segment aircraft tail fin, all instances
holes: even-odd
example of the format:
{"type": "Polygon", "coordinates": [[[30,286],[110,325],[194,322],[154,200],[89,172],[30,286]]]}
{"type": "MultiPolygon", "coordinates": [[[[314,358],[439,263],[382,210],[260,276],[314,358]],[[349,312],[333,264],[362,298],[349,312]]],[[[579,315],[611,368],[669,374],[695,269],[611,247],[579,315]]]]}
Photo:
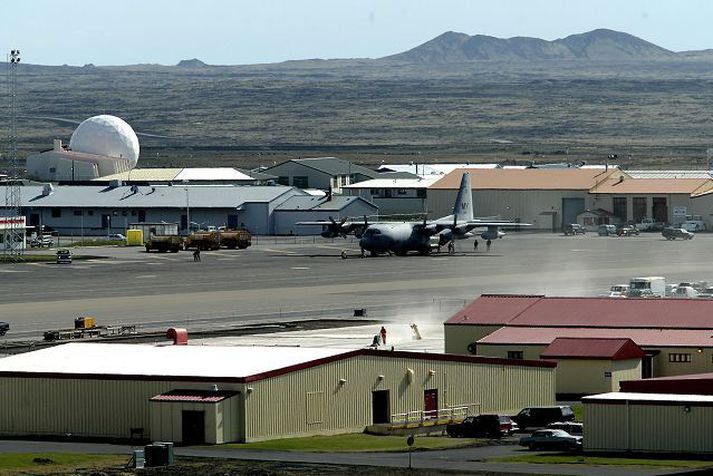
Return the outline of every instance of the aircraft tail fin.
{"type": "Polygon", "coordinates": [[[474,216],[473,213],[473,205],[470,172],[465,172],[462,177],[459,191],[455,203],[453,211],[454,220],[456,223],[463,222],[472,221],[474,216]]]}

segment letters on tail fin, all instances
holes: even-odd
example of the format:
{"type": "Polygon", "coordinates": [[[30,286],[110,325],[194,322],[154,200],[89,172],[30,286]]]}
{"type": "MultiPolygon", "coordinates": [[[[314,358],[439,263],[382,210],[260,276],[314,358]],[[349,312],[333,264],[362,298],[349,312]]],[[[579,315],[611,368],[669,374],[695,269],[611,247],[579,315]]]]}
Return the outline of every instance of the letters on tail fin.
{"type": "Polygon", "coordinates": [[[470,176],[470,172],[465,172],[462,177],[460,188],[455,203],[453,212],[454,222],[458,223],[463,222],[472,221],[474,216],[473,211],[472,193],[470,176]]]}

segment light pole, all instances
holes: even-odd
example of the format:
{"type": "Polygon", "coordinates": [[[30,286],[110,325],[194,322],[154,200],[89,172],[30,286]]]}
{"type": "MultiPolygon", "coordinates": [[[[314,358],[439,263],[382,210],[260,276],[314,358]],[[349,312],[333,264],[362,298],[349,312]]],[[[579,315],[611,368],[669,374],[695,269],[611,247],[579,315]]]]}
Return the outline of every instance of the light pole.
{"type": "Polygon", "coordinates": [[[190,234],[190,207],[189,196],[188,187],[184,188],[184,189],[186,193],[186,216],[187,234],[190,234]]]}

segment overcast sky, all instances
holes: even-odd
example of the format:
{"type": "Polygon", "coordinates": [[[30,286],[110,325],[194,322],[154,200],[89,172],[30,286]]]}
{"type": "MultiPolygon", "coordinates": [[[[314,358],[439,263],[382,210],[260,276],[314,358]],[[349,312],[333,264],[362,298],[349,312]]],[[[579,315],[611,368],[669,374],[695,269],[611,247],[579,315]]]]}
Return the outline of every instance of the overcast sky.
{"type": "Polygon", "coordinates": [[[145,63],[175,64],[182,59],[197,58],[211,64],[245,64],[311,58],[379,57],[407,50],[448,30],[474,34],[485,34],[499,37],[530,36],[551,40],[599,28],[608,28],[627,32],[674,51],[713,48],[713,2],[701,0],[436,0],[432,1],[410,0],[134,0],[23,0],[4,4],[0,43],[2,49],[20,48],[24,62],[37,64],[106,65],[145,63]]]}

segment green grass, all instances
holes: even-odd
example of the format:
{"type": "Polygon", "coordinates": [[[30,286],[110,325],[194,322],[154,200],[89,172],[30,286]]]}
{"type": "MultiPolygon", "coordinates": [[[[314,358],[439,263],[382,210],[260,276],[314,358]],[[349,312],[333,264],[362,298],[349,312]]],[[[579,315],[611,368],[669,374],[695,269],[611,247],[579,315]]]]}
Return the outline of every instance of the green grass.
{"type": "Polygon", "coordinates": [[[102,246],[106,246],[110,245],[119,246],[126,246],[126,242],[124,241],[104,239],[84,239],[86,240],[76,241],[66,246],[69,247],[79,247],[102,246]]]}
{"type": "Polygon", "coordinates": [[[574,413],[575,419],[575,421],[580,422],[584,421],[583,420],[583,406],[581,403],[573,404],[572,403],[571,407],[574,413]]]}
{"type": "Polygon", "coordinates": [[[547,464],[571,464],[594,465],[610,465],[633,466],[661,467],[678,468],[697,468],[709,466],[713,463],[708,461],[669,459],[629,458],[625,457],[607,457],[576,455],[548,454],[529,454],[525,455],[496,458],[488,461],[497,462],[547,464]]]}
{"type": "MultiPolygon", "coordinates": [[[[215,448],[223,448],[228,447],[237,449],[314,452],[380,452],[405,451],[409,448],[406,443],[406,436],[379,436],[360,433],[329,436],[319,436],[299,438],[290,438],[251,443],[222,445],[215,448]]],[[[480,440],[476,439],[422,436],[415,438],[414,451],[460,447],[473,445],[480,440]]]]}
{"type": "Polygon", "coordinates": [[[5,453],[0,455],[0,475],[41,474],[46,474],[78,468],[95,468],[124,465],[130,457],[126,455],[103,455],[81,454],[39,453],[5,453]],[[41,458],[50,461],[45,464],[34,462],[35,458],[41,458]]]}
{"type": "MultiPolygon", "coordinates": [[[[20,263],[40,263],[44,262],[51,263],[55,263],[57,258],[56,254],[44,254],[26,253],[21,258],[20,263]]],[[[73,261],[77,261],[93,259],[102,259],[107,257],[90,255],[73,255],[72,256],[73,261]]],[[[0,256],[0,264],[11,264],[16,262],[5,256],[0,256]]]]}

